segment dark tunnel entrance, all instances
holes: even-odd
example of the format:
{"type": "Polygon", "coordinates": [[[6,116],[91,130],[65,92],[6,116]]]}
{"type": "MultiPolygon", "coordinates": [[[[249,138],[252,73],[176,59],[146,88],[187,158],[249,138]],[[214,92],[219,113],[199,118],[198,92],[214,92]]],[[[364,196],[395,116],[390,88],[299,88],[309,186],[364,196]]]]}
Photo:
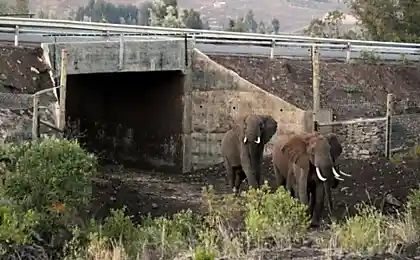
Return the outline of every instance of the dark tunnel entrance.
{"type": "Polygon", "coordinates": [[[136,72],[68,75],[68,81],[66,111],[68,119],[68,136],[78,135],[77,137],[83,146],[99,155],[103,163],[112,160],[129,167],[176,172],[182,170],[182,143],[183,93],[184,75],[179,71],[163,72],[136,72]]]}

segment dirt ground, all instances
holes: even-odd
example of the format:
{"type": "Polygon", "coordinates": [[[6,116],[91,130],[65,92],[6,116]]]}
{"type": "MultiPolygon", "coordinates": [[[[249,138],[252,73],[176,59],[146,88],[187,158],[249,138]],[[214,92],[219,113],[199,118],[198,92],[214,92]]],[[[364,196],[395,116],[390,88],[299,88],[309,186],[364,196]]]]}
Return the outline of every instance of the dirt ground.
{"type": "MultiPolygon", "coordinates": [[[[330,61],[320,60],[320,93],[322,107],[332,109],[337,119],[347,119],[359,117],[373,117],[385,115],[386,109],[386,101],[388,92],[394,94],[394,108],[395,114],[412,113],[419,113],[420,109],[418,102],[420,98],[420,75],[418,67],[399,64],[363,64],[359,63],[349,64],[337,61],[330,61]]],[[[212,59],[263,89],[303,109],[312,109],[312,68],[309,60],[273,59],[262,57],[226,56],[209,55],[212,59]]]]}
{"type": "MultiPolygon", "coordinates": [[[[104,217],[110,208],[120,208],[125,205],[131,215],[138,216],[150,213],[154,216],[170,215],[182,209],[190,208],[195,211],[200,211],[201,193],[202,187],[206,185],[213,185],[216,191],[221,194],[226,194],[229,190],[223,166],[221,164],[187,174],[174,175],[155,172],[144,172],[136,170],[123,169],[119,167],[108,166],[104,168],[103,178],[96,180],[94,192],[96,198],[93,207],[96,217],[104,217]]],[[[384,159],[376,159],[367,161],[347,160],[341,159],[340,164],[340,170],[352,174],[351,178],[346,178],[333,193],[334,205],[334,217],[340,219],[346,215],[348,209],[360,202],[372,203],[380,207],[385,196],[389,193],[403,202],[410,188],[418,188],[418,170],[420,166],[420,160],[405,161],[397,166],[384,159]]],[[[266,157],[263,164],[264,178],[274,185],[274,176],[270,157],[266,157]]]]}
{"type": "Polygon", "coordinates": [[[53,86],[48,74],[48,67],[38,58],[42,57],[43,50],[39,47],[29,46],[23,46],[16,47],[10,44],[0,43],[0,92],[32,94],[42,89],[52,88],[53,86]]]}

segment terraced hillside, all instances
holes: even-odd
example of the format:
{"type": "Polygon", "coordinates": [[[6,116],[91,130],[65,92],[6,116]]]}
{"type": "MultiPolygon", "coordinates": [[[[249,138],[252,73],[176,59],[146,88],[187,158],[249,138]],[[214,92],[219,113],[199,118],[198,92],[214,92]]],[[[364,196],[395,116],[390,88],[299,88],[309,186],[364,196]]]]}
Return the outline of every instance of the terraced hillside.
{"type": "MultiPolygon", "coordinates": [[[[329,62],[321,61],[321,107],[332,109],[336,119],[346,119],[358,117],[373,117],[385,114],[386,99],[387,93],[395,94],[395,113],[399,114],[416,112],[420,110],[420,72],[418,68],[394,64],[377,65],[369,64],[347,64],[340,62],[329,62]]],[[[213,60],[234,71],[247,80],[301,108],[312,109],[312,74],[310,62],[306,61],[283,59],[270,60],[269,58],[232,56],[210,56],[213,60]]]]}

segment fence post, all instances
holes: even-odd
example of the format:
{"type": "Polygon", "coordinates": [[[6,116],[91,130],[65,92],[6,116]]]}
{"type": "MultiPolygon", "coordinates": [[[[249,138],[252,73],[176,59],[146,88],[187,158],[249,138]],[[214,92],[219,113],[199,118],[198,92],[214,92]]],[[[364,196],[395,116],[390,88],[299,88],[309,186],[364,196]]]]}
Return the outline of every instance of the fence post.
{"type": "Polygon", "coordinates": [[[17,25],[16,24],[15,29],[14,42],[14,46],[18,46],[19,38],[19,26],[17,25]]]}
{"type": "Polygon", "coordinates": [[[35,93],[33,96],[33,108],[32,127],[32,139],[34,140],[38,139],[39,135],[39,113],[39,95],[35,93]]]}
{"type": "Polygon", "coordinates": [[[314,121],[313,128],[313,132],[318,131],[317,114],[317,113],[320,109],[320,81],[319,74],[320,70],[319,65],[319,54],[317,51],[315,46],[311,46],[311,60],[312,66],[313,88],[313,123],[314,121]]]}
{"type": "Polygon", "coordinates": [[[61,54],[61,58],[60,79],[60,101],[59,105],[60,111],[60,120],[59,129],[63,131],[64,131],[66,120],[66,98],[67,78],[67,74],[68,58],[68,54],[66,49],[62,49],[61,54]]]}
{"type": "Polygon", "coordinates": [[[346,59],[346,63],[349,63],[351,59],[351,43],[349,42],[348,41],[347,46],[346,59]]]}
{"type": "Polygon", "coordinates": [[[393,96],[392,94],[388,94],[387,97],[387,102],[386,121],[386,127],[385,146],[385,155],[387,158],[391,158],[391,149],[392,129],[392,124],[393,104],[393,96]]]}
{"type": "Polygon", "coordinates": [[[275,39],[272,39],[270,54],[270,59],[273,59],[274,57],[274,55],[276,43],[275,39]]]}

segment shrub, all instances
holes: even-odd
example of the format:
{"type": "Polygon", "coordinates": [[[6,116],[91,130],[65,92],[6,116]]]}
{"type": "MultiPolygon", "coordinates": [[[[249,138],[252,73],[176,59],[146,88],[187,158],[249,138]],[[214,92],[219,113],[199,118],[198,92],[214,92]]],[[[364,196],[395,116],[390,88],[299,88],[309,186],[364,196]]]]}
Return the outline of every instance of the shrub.
{"type": "Polygon", "coordinates": [[[334,248],[337,246],[346,251],[367,255],[373,255],[388,252],[393,252],[401,241],[398,238],[392,228],[397,222],[397,220],[384,215],[374,207],[362,204],[357,206],[357,215],[347,218],[345,222],[340,224],[333,222],[332,229],[331,244],[334,248]]]}
{"type": "Polygon", "coordinates": [[[407,198],[406,209],[406,214],[409,214],[413,221],[414,228],[420,232],[420,189],[412,189],[409,194],[407,198]]]}
{"type": "Polygon", "coordinates": [[[96,173],[97,162],[95,156],[84,151],[76,141],[61,140],[49,137],[33,141],[8,144],[0,147],[0,157],[11,159],[12,163],[7,163],[3,173],[3,186],[0,192],[2,196],[9,199],[23,211],[33,211],[40,215],[36,230],[41,237],[44,243],[52,247],[55,251],[60,250],[67,240],[71,239],[71,230],[78,215],[83,213],[91,199],[92,191],[91,181],[96,173]]]}
{"type": "Polygon", "coordinates": [[[247,212],[245,219],[246,228],[252,238],[259,244],[268,238],[272,238],[276,243],[279,246],[296,242],[304,236],[309,225],[309,218],[307,214],[307,207],[291,197],[289,193],[282,187],[278,188],[275,193],[270,193],[270,189],[267,182],[259,189],[252,189],[245,194],[247,212]]]}
{"type": "Polygon", "coordinates": [[[54,138],[44,138],[44,139],[16,144],[10,144],[0,148],[0,154],[9,158],[14,162],[7,168],[11,173],[6,176],[3,191],[5,196],[15,201],[26,209],[35,209],[42,212],[49,211],[61,211],[65,209],[84,209],[91,199],[92,188],[91,187],[91,179],[96,175],[96,159],[94,155],[85,152],[76,141],[61,140],[54,138]]]}
{"type": "Polygon", "coordinates": [[[37,236],[35,228],[39,221],[39,217],[34,211],[30,210],[24,213],[18,211],[15,207],[7,205],[2,205],[0,208],[0,218],[1,222],[0,227],[0,240],[3,246],[7,244],[12,245],[23,245],[32,243],[33,238],[37,236]]]}

